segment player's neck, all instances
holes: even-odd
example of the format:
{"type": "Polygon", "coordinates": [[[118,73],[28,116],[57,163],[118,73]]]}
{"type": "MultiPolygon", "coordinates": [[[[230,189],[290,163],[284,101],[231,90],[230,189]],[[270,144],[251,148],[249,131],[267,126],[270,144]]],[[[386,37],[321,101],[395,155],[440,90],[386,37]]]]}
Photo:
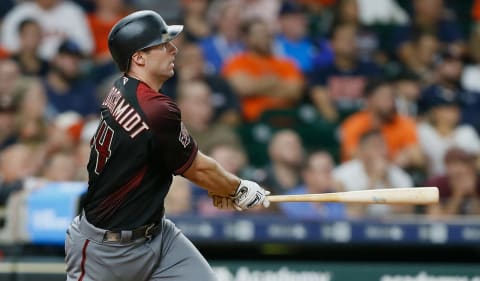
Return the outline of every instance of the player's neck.
{"type": "Polygon", "coordinates": [[[147,85],[152,89],[155,91],[159,91],[161,88],[164,82],[164,80],[155,79],[151,77],[148,77],[148,75],[143,75],[134,71],[130,71],[125,75],[127,75],[141,81],[147,85]]]}

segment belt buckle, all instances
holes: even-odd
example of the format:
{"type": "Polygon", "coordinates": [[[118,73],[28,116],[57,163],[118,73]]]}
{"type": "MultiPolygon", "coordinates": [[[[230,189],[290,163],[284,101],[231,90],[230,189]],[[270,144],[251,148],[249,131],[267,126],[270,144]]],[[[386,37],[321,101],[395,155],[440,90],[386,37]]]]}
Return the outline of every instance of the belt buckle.
{"type": "Polygon", "coordinates": [[[153,224],[151,224],[146,227],[144,235],[147,240],[148,241],[152,240],[153,236],[153,233],[151,233],[155,226],[155,224],[151,223],[153,224]]]}
{"type": "Polygon", "coordinates": [[[114,232],[109,231],[105,232],[103,240],[105,242],[119,242],[121,239],[120,234],[114,232]]]}

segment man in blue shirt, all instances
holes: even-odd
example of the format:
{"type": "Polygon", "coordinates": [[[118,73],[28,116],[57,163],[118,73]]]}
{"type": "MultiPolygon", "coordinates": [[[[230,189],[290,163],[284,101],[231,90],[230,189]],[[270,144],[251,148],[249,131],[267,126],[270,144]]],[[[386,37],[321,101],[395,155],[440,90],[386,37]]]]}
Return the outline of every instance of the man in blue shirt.
{"type": "Polygon", "coordinates": [[[99,108],[99,101],[97,98],[95,85],[91,82],[82,78],[81,67],[82,58],[82,53],[78,45],[72,41],[67,40],[60,45],[56,55],[55,55],[50,64],[50,69],[43,81],[47,96],[50,110],[53,116],[66,111],[74,111],[85,117],[92,115],[97,115],[99,108]]]}
{"type": "Polygon", "coordinates": [[[360,61],[357,50],[356,41],[356,27],[348,24],[341,24],[333,29],[331,43],[334,53],[334,59],[332,63],[324,67],[314,69],[310,77],[309,81],[311,89],[310,96],[313,103],[324,118],[329,121],[337,121],[341,112],[347,112],[356,110],[360,108],[362,104],[363,89],[368,79],[381,73],[379,67],[373,64],[360,61]]]}
{"type": "Polygon", "coordinates": [[[321,43],[321,39],[317,45],[307,36],[308,28],[308,23],[304,9],[298,4],[291,2],[283,3],[279,13],[279,20],[281,32],[276,36],[274,48],[276,54],[290,58],[294,60],[303,73],[309,73],[312,69],[317,60],[322,60],[316,57],[321,56],[323,60],[329,59],[332,60],[333,53],[332,55],[330,48],[324,45],[318,45],[321,43]]]}
{"type": "Polygon", "coordinates": [[[397,27],[392,33],[391,45],[396,47],[395,51],[401,62],[407,65],[411,68],[415,68],[418,63],[413,41],[421,35],[426,33],[434,35],[439,40],[441,49],[448,49],[457,54],[463,54],[466,50],[463,36],[455,20],[451,15],[445,12],[446,9],[443,0],[433,0],[429,1],[413,1],[413,13],[411,22],[407,25],[397,27]]]}
{"type": "Polygon", "coordinates": [[[242,7],[232,1],[218,1],[212,4],[212,9],[216,10],[214,22],[217,29],[217,32],[211,36],[199,42],[207,65],[207,72],[211,74],[219,74],[225,61],[231,57],[243,51],[244,47],[240,40],[241,8],[242,7]]]}
{"type": "MultiPolygon", "coordinates": [[[[309,155],[303,168],[302,174],[303,180],[305,184],[298,187],[286,193],[287,194],[300,194],[319,193],[334,192],[342,190],[340,184],[334,181],[332,173],[334,165],[332,157],[326,152],[320,150],[309,155]]],[[[346,210],[344,204],[338,203],[311,203],[301,202],[299,203],[281,203],[280,207],[282,211],[287,217],[307,219],[318,218],[335,220],[346,218],[346,210]]]]}

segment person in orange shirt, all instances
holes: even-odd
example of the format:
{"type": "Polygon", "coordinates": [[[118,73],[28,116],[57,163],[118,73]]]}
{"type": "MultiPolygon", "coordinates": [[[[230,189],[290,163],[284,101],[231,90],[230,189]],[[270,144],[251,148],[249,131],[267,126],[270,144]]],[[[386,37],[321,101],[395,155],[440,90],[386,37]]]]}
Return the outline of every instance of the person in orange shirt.
{"type": "Polygon", "coordinates": [[[0,59],[4,59],[9,57],[10,55],[10,54],[4,47],[0,45],[0,59]]]}
{"type": "Polygon", "coordinates": [[[124,0],[95,0],[95,11],[88,15],[88,21],[94,40],[94,51],[93,55],[95,60],[100,63],[107,62],[112,60],[109,52],[107,38],[110,31],[114,24],[120,19],[126,15],[124,0]]]}
{"type": "Polygon", "coordinates": [[[366,104],[365,110],[356,113],[347,118],[341,125],[340,129],[342,161],[347,161],[354,157],[359,143],[360,136],[366,132],[375,129],[380,130],[387,144],[389,157],[398,165],[403,168],[420,168],[424,166],[425,162],[424,155],[419,146],[417,135],[417,130],[415,121],[396,112],[395,105],[394,92],[391,84],[384,80],[373,79],[366,84],[364,92],[366,104]]]}
{"type": "Polygon", "coordinates": [[[244,36],[247,50],[233,57],[225,63],[222,73],[231,84],[234,89],[241,99],[243,115],[246,121],[251,122],[259,119],[264,111],[271,109],[277,109],[288,108],[294,106],[301,96],[303,85],[303,77],[301,71],[292,61],[273,55],[272,48],[273,37],[266,23],[258,19],[247,21],[242,30],[244,36]]]}

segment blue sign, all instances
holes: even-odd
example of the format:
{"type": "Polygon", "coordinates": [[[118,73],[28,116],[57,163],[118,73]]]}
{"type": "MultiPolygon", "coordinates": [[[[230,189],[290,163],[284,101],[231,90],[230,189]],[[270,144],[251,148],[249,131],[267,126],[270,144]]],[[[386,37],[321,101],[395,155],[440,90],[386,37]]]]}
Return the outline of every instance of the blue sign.
{"type": "Polygon", "coordinates": [[[33,244],[63,244],[68,226],[77,213],[79,199],[81,194],[87,190],[87,184],[83,182],[52,182],[37,190],[31,192],[27,200],[28,220],[27,227],[29,236],[33,244]]]}

